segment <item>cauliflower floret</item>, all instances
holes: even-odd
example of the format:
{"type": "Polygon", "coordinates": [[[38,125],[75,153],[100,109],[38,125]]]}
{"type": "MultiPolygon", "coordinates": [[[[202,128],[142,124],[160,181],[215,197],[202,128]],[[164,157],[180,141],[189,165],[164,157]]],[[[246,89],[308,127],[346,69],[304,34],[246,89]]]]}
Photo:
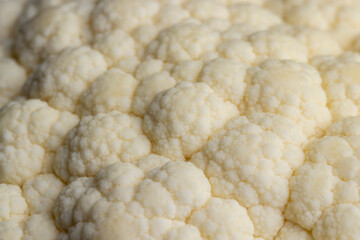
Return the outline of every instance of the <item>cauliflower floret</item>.
{"type": "Polygon", "coordinates": [[[134,97],[132,106],[132,110],[135,114],[139,116],[143,116],[147,111],[150,104],[158,93],[165,90],[169,89],[173,87],[179,82],[184,81],[188,81],[193,82],[197,81],[203,64],[202,61],[198,61],[194,60],[185,61],[175,65],[170,63],[164,63],[163,61],[155,59],[150,59],[142,62],[137,68],[135,75],[137,79],[141,80],[137,89],[134,97]]]}
{"type": "Polygon", "coordinates": [[[188,82],[203,82],[209,85],[213,89],[216,94],[226,101],[230,101],[238,106],[243,99],[243,98],[246,85],[244,80],[245,80],[246,71],[249,66],[239,61],[232,59],[217,58],[213,60],[204,63],[201,61],[193,60],[185,61],[170,67],[170,70],[165,70],[166,68],[162,61],[156,60],[151,60],[143,62],[138,68],[139,72],[136,76],[143,77],[143,78],[136,90],[132,106],[132,111],[139,116],[144,116],[148,110],[149,106],[156,96],[158,94],[162,91],[167,90],[173,87],[178,83],[183,81],[188,82]]]}
{"type": "Polygon", "coordinates": [[[143,57],[145,53],[145,50],[148,44],[155,39],[160,31],[175,24],[185,21],[191,17],[188,11],[180,6],[176,3],[171,5],[170,1],[166,1],[161,7],[156,15],[153,16],[151,23],[146,23],[136,28],[136,29],[130,32],[135,41],[138,49],[137,53],[139,57],[143,57]]]}
{"type": "Polygon", "coordinates": [[[327,1],[325,4],[320,1],[308,1],[304,3],[293,4],[293,6],[289,6],[284,13],[284,18],[286,22],[295,25],[299,25],[312,27],[328,31],[339,43],[344,49],[348,48],[356,36],[359,35],[360,31],[356,30],[360,28],[359,14],[360,6],[359,1],[327,1]]]}
{"type": "Polygon", "coordinates": [[[257,58],[255,63],[259,63],[267,59],[271,58],[292,60],[300,62],[307,62],[307,49],[298,41],[294,38],[288,35],[279,33],[270,30],[268,31],[263,31],[249,36],[248,41],[252,45],[254,54],[256,54],[257,58]]]}
{"type": "Polygon", "coordinates": [[[78,117],[67,112],[61,112],[49,107],[46,103],[39,100],[28,100],[24,101],[11,102],[1,109],[0,116],[0,183],[6,183],[22,185],[26,180],[35,176],[42,172],[46,173],[52,171],[52,161],[55,151],[61,144],[66,134],[78,121],[78,117]]]}
{"type": "Polygon", "coordinates": [[[245,78],[247,70],[249,66],[240,62],[235,60],[218,58],[205,65],[200,75],[199,80],[201,82],[207,83],[213,89],[215,93],[226,101],[230,101],[236,105],[240,105],[242,102],[246,86],[245,82],[245,78]]]}
{"type": "Polygon", "coordinates": [[[321,56],[312,60],[312,64],[317,67],[322,77],[322,85],[327,95],[327,104],[334,120],[336,120],[351,116],[355,116],[359,114],[360,104],[360,85],[358,82],[360,75],[360,54],[349,55],[345,53],[338,57],[330,56],[321,56]]]}
{"type": "MultiPolygon", "coordinates": [[[[250,65],[257,65],[265,60],[274,58],[275,59],[279,59],[292,60],[300,62],[307,62],[308,60],[307,48],[299,41],[290,35],[276,30],[267,30],[254,33],[247,36],[232,36],[234,33],[226,36],[225,41],[220,44],[217,48],[219,56],[232,59],[236,59],[250,65]]],[[[232,27],[237,27],[236,25],[232,27]]]]}
{"type": "Polygon", "coordinates": [[[288,184],[294,170],[304,162],[302,147],[306,139],[300,128],[290,120],[281,116],[268,113],[258,113],[252,115],[248,118],[240,117],[235,118],[228,123],[225,128],[208,141],[201,151],[192,156],[191,161],[205,172],[212,186],[212,192],[215,197],[236,199],[241,205],[248,208],[248,213],[255,226],[255,236],[263,237],[269,239],[275,236],[283,224],[282,212],[288,200],[289,194],[289,188],[288,184]]]}
{"type": "Polygon", "coordinates": [[[246,240],[252,240],[254,232],[254,227],[252,222],[249,217],[245,208],[241,206],[234,200],[230,199],[210,198],[205,207],[201,209],[194,212],[190,218],[189,223],[199,228],[203,238],[204,239],[212,240],[218,239],[239,240],[237,239],[246,240]]]}
{"type": "Polygon", "coordinates": [[[92,8],[92,4],[89,2],[79,1],[78,3],[74,1],[68,3],[44,10],[38,15],[25,23],[19,27],[19,31],[16,35],[14,49],[15,53],[18,57],[21,64],[30,70],[34,70],[37,66],[40,63],[50,56],[58,53],[62,50],[68,47],[73,47],[80,46],[87,43],[90,39],[91,35],[87,20],[89,13],[92,8]]]}
{"type": "Polygon", "coordinates": [[[58,239],[59,231],[56,227],[55,223],[54,218],[52,215],[48,214],[36,214],[29,217],[24,221],[23,228],[24,239],[29,240],[36,240],[41,239],[52,240],[56,240],[58,239]]]}
{"type": "Polygon", "coordinates": [[[152,103],[144,119],[143,126],[144,131],[153,143],[153,151],[176,160],[182,160],[188,158],[202,147],[213,133],[222,128],[229,119],[238,114],[236,106],[229,102],[227,102],[217,96],[211,88],[206,83],[197,83],[181,82],[173,88],[158,94],[152,103]]]}
{"type": "Polygon", "coordinates": [[[158,12],[160,7],[159,3],[155,0],[104,0],[98,2],[93,11],[92,16],[92,27],[95,33],[102,33],[116,29],[120,29],[128,32],[132,30],[141,25],[150,24],[152,23],[152,17],[158,12]]]}
{"type": "Polygon", "coordinates": [[[40,175],[32,179],[27,180],[23,186],[23,194],[25,199],[28,204],[29,208],[30,216],[25,219],[23,223],[23,231],[24,239],[35,240],[39,239],[56,240],[59,234],[59,230],[56,228],[53,213],[54,202],[56,198],[62,190],[65,185],[53,174],[43,174],[45,175],[40,175]]]}
{"type": "Polygon", "coordinates": [[[360,237],[360,205],[345,204],[341,204],[327,210],[326,210],[321,218],[317,223],[313,231],[313,235],[315,240],[322,239],[335,240],[340,239],[349,240],[356,239],[360,237]]]}
{"type": "Polygon", "coordinates": [[[100,34],[96,35],[93,42],[93,49],[97,50],[103,54],[109,66],[112,66],[122,60],[136,55],[135,43],[131,36],[130,36],[121,30],[117,30],[113,31],[100,34]]]}
{"type": "MultiPolygon", "coordinates": [[[[234,59],[240,62],[242,62],[249,65],[253,65],[256,61],[257,60],[257,56],[253,49],[253,46],[247,41],[239,39],[229,39],[231,40],[227,40],[222,43],[218,45],[217,49],[219,57],[225,58],[234,59]]],[[[261,57],[264,58],[265,56],[261,57]]]]}
{"type": "Polygon", "coordinates": [[[46,213],[51,213],[53,209],[53,206],[55,199],[61,191],[65,185],[53,174],[44,174],[36,177],[32,179],[27,180],[23,186],[23,195],[25,199],[28,204],[31,215],[35,214],[46,213]]]}
{"type": "Polygon", "coordinates": [[[352,116],[354,117],[350,117],[344,118],[334,123],[326,130],[326,134],[330,136],[342,136],[355,137],[360,136],[360,117],[356,116],[352,116]]]}
{"type": "Polygon", "coordinates": [[[143,78],[136,90],[134,98],[132,104],[132,110],[136,115],[140,116],[144,116],[148,110],[151,103],[158,94],[163,91],[171,88],[176,85],[176,80],[166,71],[161,71],[163,72],[156,73],[147,77],[143,78]]]}
{"type": "Polygon", "coordinates": [[[285,60],[268,60],[260,65],[249,69],[247,81],[248,86],[245,92],[245,108],[247,113],[260,112],[269,112],[281,115],[291,119],[299,125],[307,136],[320,136],[325,129],[331,122],[331,115],[326,105],[326,95],[321,86],[322,79],[316,69],[309,65],[285,60]]]}
{"type": "Polygon", "coordinates": [[[160,60],[152,59],[144,61],[137,66],[135,73],[135,77],[141,81],[136,89],[131,108],[133,113],[139,116],[143,117],[146,113],[150,104],[157,94],[162,91],[174,87],[176,83],[176,81],[171,75],[169,71],[172,67],[160,60]]]}
{"type": "Polygon", "coordinates": [[[22,191],[20,187],[15,185],[5,184],[0,184],[0,222],[11,220],[15,222],[21,222],[28,214],[28,206],[25,200],[22,195],[22,191]]]}
{"type": "Polygon", "coordinates": [[[47,174],[45,175],[40,175],[25,182],[22,191],[19,186],[15,185],[0,184],[0,239],[5,240],[18,240],[22,239],[33,240],[43,239],[50,240],[56,240],[59,233],[55,225],[55,220],[52,213],[54,201],[64,186],[62,182],[52,174],[47,174]]]}
{"type": "Polygon", "coordinates": [[[197,60],[193,60],[185,61],[170,67],[169,70],[165,70],[166,66],[160,60],[152,60],[143,62],[138,69],[140,73],[135,76],[144,77],[137,88],[133,104],[133,110],[136,115],[143,116],[146,112],[150,104],[159,92],[174,87],[176,83],[183,82],[203,82],[207,84],[213,89],[215,93],[226,101],[230,101],[236,105],[239,105],[243,99],[244,93],[246,86],[245,81],[246,71],[249,66],[235,59],[216,58],[213,60],[204,62],[197,60]]]}
{"type": "Polygon", "coordinates": [[[340,46],[336,40],[332,37],[330,33],[315,28],[303,26],[281,25],[271,28],[272,31],[278,32],[292,36],[295,38],[307,48],[308,57],[311,57],[319,55],[336,55],[341,54],[342,50],[340,46]]]}
{"type": "Polygon", "coordinates": [[[83,116],[91,115],[95,115],[99,113],[107,113],[115,110],[124,113],[129,113],[131,109],[131,104],[135,95],[135,91],[138,85],[138,82],[132,75],[128,74],[117,68],[112,68],[104,73],[93,82],[87,90],[83,92],[80,99],[80,103],[78,107],[78,112],[83,116]]]}
{"type": "Polygon", "coordinates": [[[359,235],[359,229],[358,222],[360,210],[357,207],[360,201],[359,189],[360,181],[359,175],[360,167],[360,162],[358,157],[359,139],[359,130],[357,126],[360,121],[360,117],[351,117],[340,121],[333,124],[329,129],[326,136],[311,143],[307,150],[305,165],[299,168],[290,182],[291,196],[285,214],[286,218],[298,224],[308,230],[312,231],[314,239],[356,239],[359,235]]]}
{"type": "Polygon", "coordinates": [[[12,59],[10,58],[0,58],[0,107],[6,104],[13,98],[20,94],[22,85],[25,83],[27,75],[25,69],[23,68],[12,59]]]}
{"type": "Polygon", "coordinates": [[[206,58],[207,53],[210,53],[214,51],[220,39],[218,32],[212,30],[203,24],[191,23],[180,23],[182,24],[177,24],[163,31],[158,35],[157,39],[150,43],[146,51],[145,58],[149,59],[154,58],[173,63],[177,63],[182,61],[206,58]]]}
{"type": "Polygon", "coordinates": [[[147,0],[138,0],[134,1],[124,0],[107,0],[103,1],[99,1],[93,12],[92,19],[92,26],[96,35],[102,33],[115,30],[120,29],[131,35],[134,39],[139,50],[138,55],[143,57],[144,53],[143,48],[157,36],[158,32],[168,27],[173,28],[172,26],[178,23],[185,22],[201,22],[213,29],[226,29],[229,24],[227,20],[229,17],[229,10],[225,5],[216,1],[206,0],[175,1],[147,0]]]}
{"type": "Polygon", "coordinates": [[[26,95],[31,98],[38,98],[48,102],[49,105],[57,109],[74,112],[82,94],[98,76],[107,70],[107,65],[103,55],[87,46],[83,46],[78,48],[69,48],[63,51],[58,55],[51,57],[38,67],[36,71],[29,77],[24,86],[23,89],[26,95]]]}
{"type": "MultiPolygon", "coordinates": [[[[190,82],[195,82],[197,81],[204,65],[202,61],[196,60],[188,60],[190,61],[185,61],[175,65],[171,71],[171,74],[176,81],[177,82],[183,81],[190,82]]],[[[212,84],[215,84],[215,80],[214,78],[214,83],[212,84]]],[[[216,61],[217,60],[213,61],[216,62],[216,61]]],[[[223,61],[226,62],[226,61],[227,60],[223,61]]],[[[215,62],[214,65],[216,65],[215,62]]]]}
{"type": "Polygon", "coordinates": [[[10,220],[8,221],[0,221],[0,239],[2,240],[6,240],[10,239],[13,240],[22,240],[23,234],[23,232],[21,228],[17,222],[10,220]]]}
{"type": "Polygon", "coordinates": [[[142,120],[136,117],[134,117],[114,111],[106,114],[99,114],[94,116],[90,116],[82,118],[76,127],[69,132],[66,138],[64,146],[60,147],[57,153],[54,165],[54,169],[57,175],[67,182],[73,178],[88,176],[93,176],[102,168],[116,162],[131,162],[139,159],[150,153],[151,145],[148,139],[142,132],[141,124],[142,120]]]}
{"type": "Polygon", "coordinates": [[[190,163],[180,162],[168,162],[160,168],[156,168],[147,173],[133,165],[129,163],[117,163],[104,168],[93,178],[79,178],[66,187],[60,194],[56,201],[54,210],[57,226],[63,231],[62,236],[71,236],[72,240],[81,239],[178,239],[201,239],[199,229],[185,222],[192,212],[204,206],[211,195],[209,182],[201,171],[190,163]]]}

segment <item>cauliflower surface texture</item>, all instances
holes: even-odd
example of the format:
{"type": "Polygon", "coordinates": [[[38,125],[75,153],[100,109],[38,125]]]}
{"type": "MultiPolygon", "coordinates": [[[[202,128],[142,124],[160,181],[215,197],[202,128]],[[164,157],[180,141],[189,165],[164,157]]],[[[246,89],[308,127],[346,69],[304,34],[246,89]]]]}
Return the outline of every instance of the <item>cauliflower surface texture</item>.
{"type": "Polygon", "coordinates": [[[0,0],[0,240],[360,240],[360,0],[0,0]]]}

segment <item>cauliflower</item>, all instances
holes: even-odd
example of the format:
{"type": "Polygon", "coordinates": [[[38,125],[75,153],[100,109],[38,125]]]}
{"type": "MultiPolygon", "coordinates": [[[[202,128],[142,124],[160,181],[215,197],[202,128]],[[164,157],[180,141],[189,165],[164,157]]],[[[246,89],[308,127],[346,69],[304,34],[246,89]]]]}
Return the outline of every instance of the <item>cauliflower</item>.
{"type": "Polygon", "coordinates": [[[101,34],[97,34],[93,42],[93,48],[97,50],[103,54],[108,65],[111,66],[126,58],[134,56],[136,52],[136,47],[133,38],[121,30],[120,29],[101,34]]]}
{"type": "Polygon", "coordinates": [[[132,75],[125,72],[118,68],[112,68],[101,75],[82,93],[78,107],[78,111],[80,115],[84,116],[91,115],[95,115],[99,113],[106,113],[110,112],[114,110],[119,111],[125,113],[129,113],[131,110],[131,106],[136,90],[138,86],[138,82],[132,75]]]}
{"type": "MultiPolygon", "coordinates": [[[[171,76],[169,72],[165,71],[160,71],[162,72],[155,73],[142,79],[135,91],[135,95],[132,102],[132,110],[136,115],[140,116],[144,116],[147,112],[152,102],[157,95],[162,91],[170,89],[176,85],[176,80],[171,76]]],[[[156,69],[151,69],[154,70],[156,69]]]]}
{"type": "Polygon", "coordinates": [[[219,33],[202,24],[192,23],[184,23],[180,24],[177,24],[161,32],[156,40],[150,43],[147,49],[145,56],[147,59],[154,58],[169,62],[176,63],[187,60],[189,60],[205,58],[207,53],[214,51],[220,39],[219,33]]]}
{"type": "Polygon", "coordinates": [[[297,1],[284,1],[284,11],[283,15],[286,22],[293,24],[318,28],[319,29],[328,31],[338,42],[343,48],[348,48],[353,40],[360,32],[356,30],[360,25],[358,13],[360,6],[359,1],[353,0],[338,1],[334,0],[324,1],[320,0],[310,1],[309,0],[297,1]]]}
{"type": "Polygon", "coordinates": [[[331,122],[331,116],[326,104],[326,95],[321,85],[322,80],[318,72],[313,68],[308,65],[286,60],[268,60],[257,66],[249,69],[247,82],[248,86],[245,93],[245,108],[248,113],[259,112],[269,112],[281,115],[289,118],[296,122],[298,126],[302,127],[305,134],[309,136],[317,136],[321,135],[323,131],[331,122]]]}
{"type": "MultiPolygon", "coordinates": [[[[233,59],[226,59],[218,58],[214,60],[207,63],[203,68],[199,76],[199,81],[208,84],[215,92],[220,97],[225,100],[230,101],[236,105],[240,105],[243,99],[246,87],[245,79],[248,67],[248,65],[233,59]]],[[[181,69],[181,73],[185,70],[181,69]]]]}
{"type": "Polygon", "coordinates": [[[2,193],[0,200],[1,205],[0,224],[0,239],[9,239],[13,240],[30,239],[40,239],[44,238],[50,240],[56,240],[59,233],[58,229],[56,228],[52,212],[55,199],[60,193],[64,186],[64,185],[57,177],[52,174],[43,174],[45,175],[40,175],[25,182],[22,190],[18,185],[0,184],[0,189],[2,193]]]}
{"type": "Polygon", "coordinates": [[[23,88],[24,92],[28,97],[41,99],[48,102],[49,104],[57,109],[74,112],[82,92],[88,88],[93,81],[107,69],[107,65],[103,55],[87,46],[83,46],[78,48],[69,48],[62,51],[59,55],[48,58],[46,61],[39,65],[35,72],[28,78],[23,88]]]}
{"type": "Polygon", "coordinates": [[[323,81],[322,85],[326,92],[327,96],[327,104],[333,117],[335,120],[358,115],[360,104],[360,86],[357,82],[360,75],[360,54],[354,53],[345,53],[337,57],[331,56],[321,56],[314,58],[312,62],[318,69],[322,76],[323,81]]]}
{"type": "Polygon", "coordinates": [[[155,237],[159,239],[163,236],[184,234],[183,231],[188,231],[185,234],[199,239],[200,233],[195,227],[184,224],[184,220],[195,210],[203,206],[211,195],[208,181],[201,170],[196,168],[190,163],[175,163],[170,161],[164,165],[151,171],[147,174],[139,168],[129,163],[118,163],[102,169],[94,178],[78,178],[62,191],[56,201],[54,211],[58,227],[66,234],[72,238],[77,239],[87,238],[92,239],[107,239],[115,237],[119,239],[130,239],[155,237]],[[178,233],[177,228],[183,228],[178,233]]]}
{"type": "Polygon", "coordinates": [[[56,201],[54,210],[57,226],[62,230],[61,239],[85,239],[169,239],[217,239],[221,238],[234,239],[253,239],[253,225],[245,209],[233,200],[215,198],[211,197],[210,185],[202,171],[190,163],[180,162],[173,162],[169,160],[164,165],[147,171],[138,166],[127,163],[116,163],[100,170],[94,178],[79,178],[66,187],[60,194],[56,201]],[[222,215],[227,222],[220,221],[222,215]]]}
{"type": "Polygon", "coordinates": [[[127,162],[131,162],[137,160],[142,157],[147,155],[151,149],[151,144],[147,137],[142,132],[142,119],[134,117],[114,111],[107,114],[100,114],[93,116],[84,117],[68,134],[64,142],[64,146],[58,148],[54,164],[54,171],[65,181],[69,180],[69,177],[73,177],[91,176],[95,175],[97,171],[106,166],[118,161],[127,162]]]}
{"type": "Polygon", "coordinates": [[[199,168],[203,169],[211,184],[213,193],[216,197],[236,199],[242,206],[247,207],[250,217],[255,224],[255,235],[268,239],[274,237],[283,223],[282,212],[288,200],[289,194],[289,180],[294,170],[304,162],[304,154],[301,148],[306,138],[302,131],[290,120],[284,117],[268,113],[256,113],[248,118],[244,117],[233,118],[222,131],[217,134],[204,146],[202,150],[192,156],[191,161],[199,168]]]}
{"type": "Polygon", "coordinates": [[[0,200],[1,205],[0,210],[1,208],[0,221],[0,239],[9,239],[20,240],[23,235],[22,230],[20,224],[23,219],[28,215],[28,207],[26,202],[22,195],[22,191],[20,187],[16,185],[0,184],[0,189],[1,193],[0,200]]]}
{"type": "Polygon", "coordinates": [[[42,173],[52,172],[53,161],[55,152],[61,144],[66,134],[78,121],[78,117],[68,112],[62,112],[49,107],[47,103],[39,100],[23,100],[11,102],[1,109],[0,114],[0,182],[11,184],[22,184],[28,179],[42,173]]]}
{"type": "Polygon", "coordinates": [[[326,136],[316,140],[307,148],[307,162],[297,170],[293,178],[290,182],[291,196],[284,215],[290,220],[297,223],[304,228],[312,231],[314,239],[355,239],[359,236],[358,215],[358,210],[357,206],[360,201],[358,172],[360,167],[357,153],[359,137],[358,128],[360,121],[359,117],[348,117],[334,123],[328,130],[326,136]]]}
{"type": "Polygon", "coordinates": [[[272,28],[273,31],[278,32],[289,35],[296,38],[301,43],[307,48],[307,52],[309,57],[320,55],[339,55],[342,51],[341,47],[337,41],[331,37],[331,36],[328,32],[315,28],[305,26],[301,26],[297,25],[296,26],[288,25],[278,25],[272,28]]]}
{"type": "Polygon", "coordinates": [[[20,25],[15,40],[15,45],[14,49],[21,63],[26,67],[33,70],[37,65],[49,56],[59,53],[62,50],[68,47],[74,47],[83,45],[89,41],[91,33],[87,23],[88,21],[88,16],[92,6],[90,2],[78,1],[80,2],[73,1],[66,4],[60,5],[50,8],[46,8],[34,17],[20,25]]]}
{"type": "Polygon", "coordinates": [[[10,221],[18,222],[22,220],[23,220],[23,218],[27,216],[28,212],[28,207],[26,202],[22,195],[22,192],[20,187],[15,185],[1,184],[0,187],[2,194],[0,199],[1,205],[1,214],[0,218],[2,222],[6,221],[10,221]]]}
{"type": "Polygon", "coordinates": [[[178,160],[183,160],[190,157],[192,154],[201,149],[207,139],[216,131],[223,127],[227,120],[239,113],[236,106],[229,102],[227,102],[217,96],[209,86],[203,83],[180,83],[174,87],[157,95],[156,99],[152,103],[149,108],[148,113],[144,118],[143,127],[144,131],[153,143],[153,151],[159,154],[178,160]]]}
{"type": "Polygon", "coordinates": [[[116,240],[120,239],[161,240],[360,240],[360,83],[360,31],[360,0],[0,0],[0,240],[116,240]]]}

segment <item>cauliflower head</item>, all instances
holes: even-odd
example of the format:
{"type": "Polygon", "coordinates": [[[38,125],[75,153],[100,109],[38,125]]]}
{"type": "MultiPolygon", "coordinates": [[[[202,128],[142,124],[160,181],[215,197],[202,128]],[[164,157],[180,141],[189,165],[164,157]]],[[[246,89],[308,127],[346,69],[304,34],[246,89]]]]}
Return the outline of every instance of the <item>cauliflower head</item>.
{"type": "Polygon", "coordinates": [[[0,240],[303,240],[360,240],[360,29],[360,0],[0,0],[0,240]]]}

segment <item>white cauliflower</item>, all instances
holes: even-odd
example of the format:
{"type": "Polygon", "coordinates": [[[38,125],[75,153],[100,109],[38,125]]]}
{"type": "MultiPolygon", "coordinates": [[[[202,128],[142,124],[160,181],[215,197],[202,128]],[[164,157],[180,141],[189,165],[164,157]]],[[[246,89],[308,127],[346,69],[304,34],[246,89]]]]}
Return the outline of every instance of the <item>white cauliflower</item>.
{"type": "Polygon", "coordinates": [[[299,127],[292,121],[284,117],[268,113],[257,113],[248,117],[237,117],[230,121],[225,128],[208,141],[202,150],[192,156],[191,162],[203,170],[211,183],[214,196],[218,197],[235,199],[248,209],[248,213],[254,224],[256,236],[263,237],[267,239],[274,237],[284,222],[282,213],[288,200],[289,194],[289,181],[294,170],[303,164],[304,158],[302,147],[306,138],[299,127]]]}
{"type": "Polygon", "coordinates": [[[106,71],[107,65],[103,56],[98,52],[86,46],[77,48],[68,48],[60,53],[59,55],[50,57],[36,69],[36,70],[27,80],[23,88],[26,95],[31,98],[38,98],[48,102],[52,106],[57,109],[74,112],[81,96],[81,95],[99,75],[106,71]]]}
{"type": "Polygon", "coordinates": [[[36,176],[41,173],[45,173],[52,172],[52,167],[54,155],[57,149],[61,144],[66,134],[78,121],[78,117],[68,112],[61,112],[48,106],[48,104],[39,100],[22,100],[9,103],[1,109],[0,114],[0,183],[17,184],[22,185],[28,179],[36,176]]]}
{"type": "Polygon", "coordinates": [[[229,119],[238,114],[236,106],[229,102],[227,102],[217,96],[209,86],[203,83],[180,83],[174,87],[157,95],[156,99],[152,103],[147,114],[144,118],[143,127],[144,131],[153,143],[153,151],[160,154],[176,160],[183,160],[199,150],[213,133],[222,128],[229,119]]]}
{"type": "Polygon", "coordinates": [[[117,163],[104,168],[93,178],[78,178],[62,191],[56,201],[54,210],[57,226],[62,230],[61,239],[114,239],[137,239],[200,239],[204,238],[209,240],[222,238],[231,239],[253,239],[253,225],[245,209],[235,201],[216,198],[211,198],[210,185],[202,171],[190,163],[181,162],[175,163],[171,161],[151,170],[147,171],[135,165],[127,163],[117,163]]]}
{"type": "Polygon", "coordinates": [[[325,128],[331,123],[331,116],[329,110],[326,105],[326,95],[324,90],[321,86],[322,80],[318,72],[312,67],[306,64],[301,64],[296,62],[283,60],[267,60],[260,65],[249,69],[247,82],[248,86],[245,93],[245,108],[247,113],[260,112],[268,112],[281,115],[291,119],[299,125],[307,136],[320,136],[325,128]]]}
{"type": "Polygon", "coordinates": [[[64,143],[58,150],[56,154],[56,158],[54,164],[54,169],[57,175],[66,181],[73,177],[93,176],[102,168],[115,162],[131,162],[137,160],[151,152],[151,143],[143,133],[141,127],[142,123],[142,119],[134,117],[114,111],[107,114],[100,114],[93,116],[84,117],[80,121],[68,134],[64,143]]]}
{"type": "Polygon", "coordinates": [[[321,56],[313,59],[312,64],[316,66],[321,75],[323,80],[322,85],[325,90],[327,97],[327,105],[334,119],[337,120],[351,116],[359,115],[360,99],[360,86],[358,83],[358,78],[360,75],[360,54],[354,54],[346,53],[337,57],[331,56],[321,56]]]}
{"type": "Polygon", "coordinates": [[[290,182],[291,196],[285,212],[285,217],[306,229],[311,231],[315,240],[320,239],[355,239],[360,235],[358,223],[359,216],[359,211],[358,207],[360,199],[359,192],[359,175],[360,165],[357,152],[359,139],[358,126],[360,122],[359,117],[349,117],[341,120],[333,124],[327,132],[327,136],[314,141],[307,149],[307,162],[297,170],[294,176],[290,182]]]}
{"type": "Polygon", "coordinates": [[[74,1],[53,7],[47,8],[34,17],[20,25],[15,40],[14,50],[20,61],[27,69],[34,70],[37,66],[37,65],[50,56],[58,53],[62,50],[68,47],[73,47],[80,46],[89,42],[91,34],[88,24],[88,15],[92,8],[91,1],[87,2],[83,1],[74,1]]]}
{"type": "Polygon", "coordinates": [[[107,113],[115,110],[121,112],[125,113],[129,113],[131,109],[131,105],[138,85],[138,81],[130,74],[126,73],[118,68],[112,68],[101,75],[83,92],[80,99],[80,103],[78,107],[78,112],[83,116],[91,115],[95,115],[99,113],[107,113]]]}
{"type": "Polygon", "coordinates": [[[0,240],[119,240],[356,240],[360,239],[360,110],[360,27],[360,0],[0,0],[0,240]]]}

